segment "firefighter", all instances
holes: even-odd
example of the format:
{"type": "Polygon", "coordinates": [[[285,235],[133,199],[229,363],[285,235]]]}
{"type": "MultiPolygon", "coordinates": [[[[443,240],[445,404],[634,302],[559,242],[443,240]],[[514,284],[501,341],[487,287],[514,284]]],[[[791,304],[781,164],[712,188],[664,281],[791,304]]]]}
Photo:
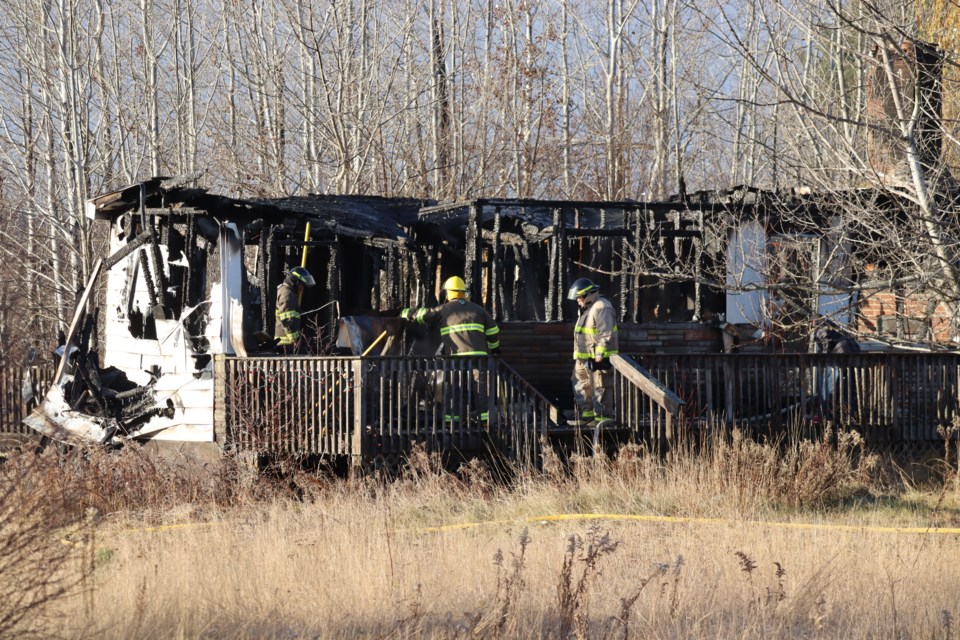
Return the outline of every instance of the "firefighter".
{"type": "Polygon", "coordinates": [[[481,306],[468,300],[466,296],[466,286],[464,280],[457,275],[447,279],[443,284],[446,300],[443,304],[432,308],[404,308],[399,316],[408,321],[423,325],[438,325],[444,353],[457,356],[485,356],[499,353],[499,328],[485,309],[481,306]]]}
{"type": "Polygon", "coordinates": [[[579,278],[573,282],[568,292],[568,299],[577,301],[580,312],[574,331],[574,368],[572,377],[577,413],[568,423],[573,426],[582,426],[594,428],[604,422],[615,419],[613,396],[614,392],[612,364],[608,358],[618,353],[618,332],[615,310],[611,302],[600,294],[599,286],[587,278],[579,278]]]}
{"type": "MultiPolygon", "coordinates": [[[[820,370],[819,393],[822,411],[829,416],[840,410],[846,411],[849,420],[857,413],[858,401],[854,386],[848,378],[848,369],[837,364],[840,360],[831,358],[820,370]]],[[[829,318],[820,318],[816,325],[814,336],[816,352],[828,354],[855,354],[861,351],[859,343],[838,324],[829,318]]]]}
{"type": "MultiPolygon", "coordinates": [[[[499,328],[490,315],[482,306],[467,300],[465,282],[460,276],[452,276],[443,283],[446,301],[440,305],[432,308],[404,308],[399,316],[406,321],[438,328],[444,353],[459,357],[482,357],[499,354],[499,328]]],[[[472,371],[472,382],[467,403],[473,407],[482,423],[488,420],[486,384],[478,369],[472,371]]],[[[457,405],[457,393],[448,390],[446,394],[445,420],[457,423],[460,419],[460,410],[457,405]]],[[[444,396],[443,389],[438,389],[439,396],[444,396]]]]}
{"type": "Polygon", "coordinates": [[[303,354],[305,345],[301,337],[301,326],[300,303],[303,289],[315,286],[315,280],[306,268],[297,266],[290,270],[278,290],[276,308],[276,314],[275,337],[278,349],[282,353],[289,355],[303,354]]]}

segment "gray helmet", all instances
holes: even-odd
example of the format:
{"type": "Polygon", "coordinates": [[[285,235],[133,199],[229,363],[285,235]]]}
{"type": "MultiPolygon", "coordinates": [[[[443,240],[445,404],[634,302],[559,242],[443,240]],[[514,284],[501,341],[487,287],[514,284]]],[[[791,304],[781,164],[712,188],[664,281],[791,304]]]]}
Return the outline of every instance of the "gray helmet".
{"type": "Polygon", "coordinates": [[[313,287],[316,283],[313,277],[306,268],[298,266],[291,269],[287,277],[288,280],[293,284],[301,284],[307,287],[313,287]]]}
{"type": "Polygon", "coordinates": [[[593,292],[599,291],[599,286],[587,278],[577,278],[571,285],[568,291],[567,298],[570,300],[575,300],[580,297],[586,296],[593,292]]]}

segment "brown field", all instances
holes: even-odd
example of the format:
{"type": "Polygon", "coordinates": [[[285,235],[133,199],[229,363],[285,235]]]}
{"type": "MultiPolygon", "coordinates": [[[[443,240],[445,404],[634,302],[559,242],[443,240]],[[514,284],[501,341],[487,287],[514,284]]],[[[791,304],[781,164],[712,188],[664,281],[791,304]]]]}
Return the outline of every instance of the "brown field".
{"type": "MultiPolygon", "coordinates": [[[[730,638],[812,637],[835,638],[953,638],[959,636],[960,516],[956,475],[943,460],[926,465],[924,484],[890,461],[863,454],[855,439],[844,438],[838,446],[810,444],[778,450],[739,439],[711,443],[703,452],[658,459],[630,449],[615,461],[577,460],[569,473],[550,470],[505,484],[492,482],[483,467],[475,465],[456,476],[439,472],[428,456],[417,454],[404,478],[391,481],[334,481],[318,475],[294,474],[280,481],[245,482],[227,458],[214,474],[190,473],[144,459],[135,451],[54,457],[15,456],[2,466],[5,491],[0,550],[29,533],[19,565],[0,564],[0,597],[64,584],[64,594],[19,603],[29,613],[15,624],[0,627],[0,635],[129,638],[545,637],[624,638],[730,638]]],[[[13,606],[0,604],[0,625],[13,606]]]]}

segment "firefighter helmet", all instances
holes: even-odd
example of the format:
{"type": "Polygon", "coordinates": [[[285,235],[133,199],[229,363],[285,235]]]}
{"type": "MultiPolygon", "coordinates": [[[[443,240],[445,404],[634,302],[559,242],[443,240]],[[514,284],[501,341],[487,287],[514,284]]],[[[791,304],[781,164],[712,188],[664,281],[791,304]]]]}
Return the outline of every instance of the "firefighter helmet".
{"type": "Polygon", "coordinates": [[[579,278],[570,285],[567,296],[569,300],[576,300],[577,298],[586,296],[593,292],[599,291],[599,286],[589,279],[587,278],[579,278]]]}
{"type": "Polygon", "coordinates": [[[301,284],[306,287],[313,287],[316,283],[313,277],[306,268],[298,266],[290,270],[288,278],[293,284],[301,284]]]}
{"type": "Polygon", "coordinates": [[[445,281],[442,286],[443,289],[446,293],[447,300],[465,298],[467,288],[464,280],[458,276],[452,276],[445,281]]]}

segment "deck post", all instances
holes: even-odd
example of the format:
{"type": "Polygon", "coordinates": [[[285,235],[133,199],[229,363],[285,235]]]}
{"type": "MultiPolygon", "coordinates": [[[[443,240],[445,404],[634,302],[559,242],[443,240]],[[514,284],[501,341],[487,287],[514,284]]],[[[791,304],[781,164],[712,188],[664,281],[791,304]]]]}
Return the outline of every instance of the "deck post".
{"type": "Polygon", "coordinates": [[[213,426],[214,442],[219,443],[221,448],[226,444],[228,431],[227,425],[226,364],[224,354],[213,354],[214,380],[213,426]]]}
{"type": "Polygon", "coordinates": [[[353,412],[354,420],[351,426],[350,447],[349,451],[351,467],[355,469],[362,465],[366,453],[363,449],[365,427],[367,420],[366,403],[364,402],[366,391],[366,381],[363,372],[363,362],[361,358],[356,358],[351,361],[352,374],[354,385],[353,404],[354,402],[353,412]]]}

